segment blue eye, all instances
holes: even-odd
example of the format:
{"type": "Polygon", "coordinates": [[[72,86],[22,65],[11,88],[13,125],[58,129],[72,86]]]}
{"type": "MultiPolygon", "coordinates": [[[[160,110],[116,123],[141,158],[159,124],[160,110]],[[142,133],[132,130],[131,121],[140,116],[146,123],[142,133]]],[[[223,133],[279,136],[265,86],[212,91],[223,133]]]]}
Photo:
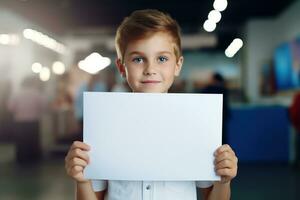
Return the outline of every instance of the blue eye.
{"type": "Polygon", "coordinates": [[[141,57],[136,57],[135,59],[134,57],[132,61],[136,63],[142,63],[143,62],[143,58],[141,57]]]}
{"type": "Polygon", "coordinates": [[[164,56],[160,56],[158,59],[160,63],[161,62],[162,63],[168,61],[168,58],[164,56]]]}

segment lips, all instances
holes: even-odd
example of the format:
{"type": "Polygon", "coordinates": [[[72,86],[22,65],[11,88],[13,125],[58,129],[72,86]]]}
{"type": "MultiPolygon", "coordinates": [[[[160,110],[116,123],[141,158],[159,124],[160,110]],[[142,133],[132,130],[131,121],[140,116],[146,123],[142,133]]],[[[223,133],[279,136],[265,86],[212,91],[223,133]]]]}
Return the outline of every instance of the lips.
{"type": "Polygon", "coordinates": [[[152,84],[156,83],[160,83],[160,81],[154,80],[147,80],[143,81],[140,81],[144,84],[151,84],[152,82],[152,84]]]}

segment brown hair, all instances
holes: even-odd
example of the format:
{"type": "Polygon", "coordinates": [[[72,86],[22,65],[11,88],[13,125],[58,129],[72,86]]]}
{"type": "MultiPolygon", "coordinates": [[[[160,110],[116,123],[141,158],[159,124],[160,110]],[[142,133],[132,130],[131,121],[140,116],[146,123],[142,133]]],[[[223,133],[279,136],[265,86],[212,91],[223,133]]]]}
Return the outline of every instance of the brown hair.
{"type": "Polygon", "coordinates": [[[167,33],[172,37],[174,44],[174,52],[176,56],[177,61],[182,54],[181,47],[180,28],[178,24],[170,15],[157,10],[147,9],[145,10],[138,10],[133,12],[130,16],[125,18],[118,28],[116,33],[115,44],[118,58],[121,59],[122,64],[124,61],[124,57],[127,45],[131,42],[144,38],[146,38],[158,32],[163,32],[167,33]]]}

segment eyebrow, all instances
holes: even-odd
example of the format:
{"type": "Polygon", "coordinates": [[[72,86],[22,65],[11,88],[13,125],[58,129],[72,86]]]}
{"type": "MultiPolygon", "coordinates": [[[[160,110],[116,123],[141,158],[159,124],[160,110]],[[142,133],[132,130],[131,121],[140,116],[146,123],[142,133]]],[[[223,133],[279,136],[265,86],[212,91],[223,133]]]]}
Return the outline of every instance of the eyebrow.
{"type": "MultiPolygon", "coordinates": [[[[130,56],[135,54],[146,55],[142,52],[136,51],[134,51],[129,54],[130,56]]],[[[161,52],[157,52],[157,54],[168,54],[172,55],[172,53],[168,51],[159,51],[161,52]]]]}

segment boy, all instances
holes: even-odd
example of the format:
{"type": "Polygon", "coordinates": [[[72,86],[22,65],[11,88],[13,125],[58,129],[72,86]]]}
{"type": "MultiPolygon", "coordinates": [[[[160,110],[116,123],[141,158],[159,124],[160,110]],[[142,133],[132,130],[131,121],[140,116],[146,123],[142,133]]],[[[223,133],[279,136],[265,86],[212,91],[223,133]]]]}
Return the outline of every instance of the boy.
{"type": "MultiPolygon", "coordinates": [[[[118,57],[116,64],[120,73],[127,81],[133,92],[148,92],[167,93],[174,80],[174,77],[179,75],[183,63],[183,59],[181,51],[180,29],[176,21],[168,15],[156,10],[141,10],[134,12],[122,22],[117,31],[116,38],[116,48],[118,57]]],[[[215,153],[215,169],[217,174],[221,176],[221,181],[213,182],[173,181],[154,181],[150,182],[138,181],[103,181],[99,180],[95,181],[87,180],[83,178],[83,170],[89,162],[87,152],[90,148],[88,145],[78,141],[73,143],[66,157],[66,168],[68,175],[75,179],[77,184],[77,199],[92,200],[103,200],[105,195],[108,200],[138,200],[142,199],[165,200],[196,200],[196,186],[201,188],[201,192],[205,199],[225,200],[230,199],[230,181],[237,175],[237,158],[232,150],[228,145],[224,145],[217,149],[215,153]]]]}

